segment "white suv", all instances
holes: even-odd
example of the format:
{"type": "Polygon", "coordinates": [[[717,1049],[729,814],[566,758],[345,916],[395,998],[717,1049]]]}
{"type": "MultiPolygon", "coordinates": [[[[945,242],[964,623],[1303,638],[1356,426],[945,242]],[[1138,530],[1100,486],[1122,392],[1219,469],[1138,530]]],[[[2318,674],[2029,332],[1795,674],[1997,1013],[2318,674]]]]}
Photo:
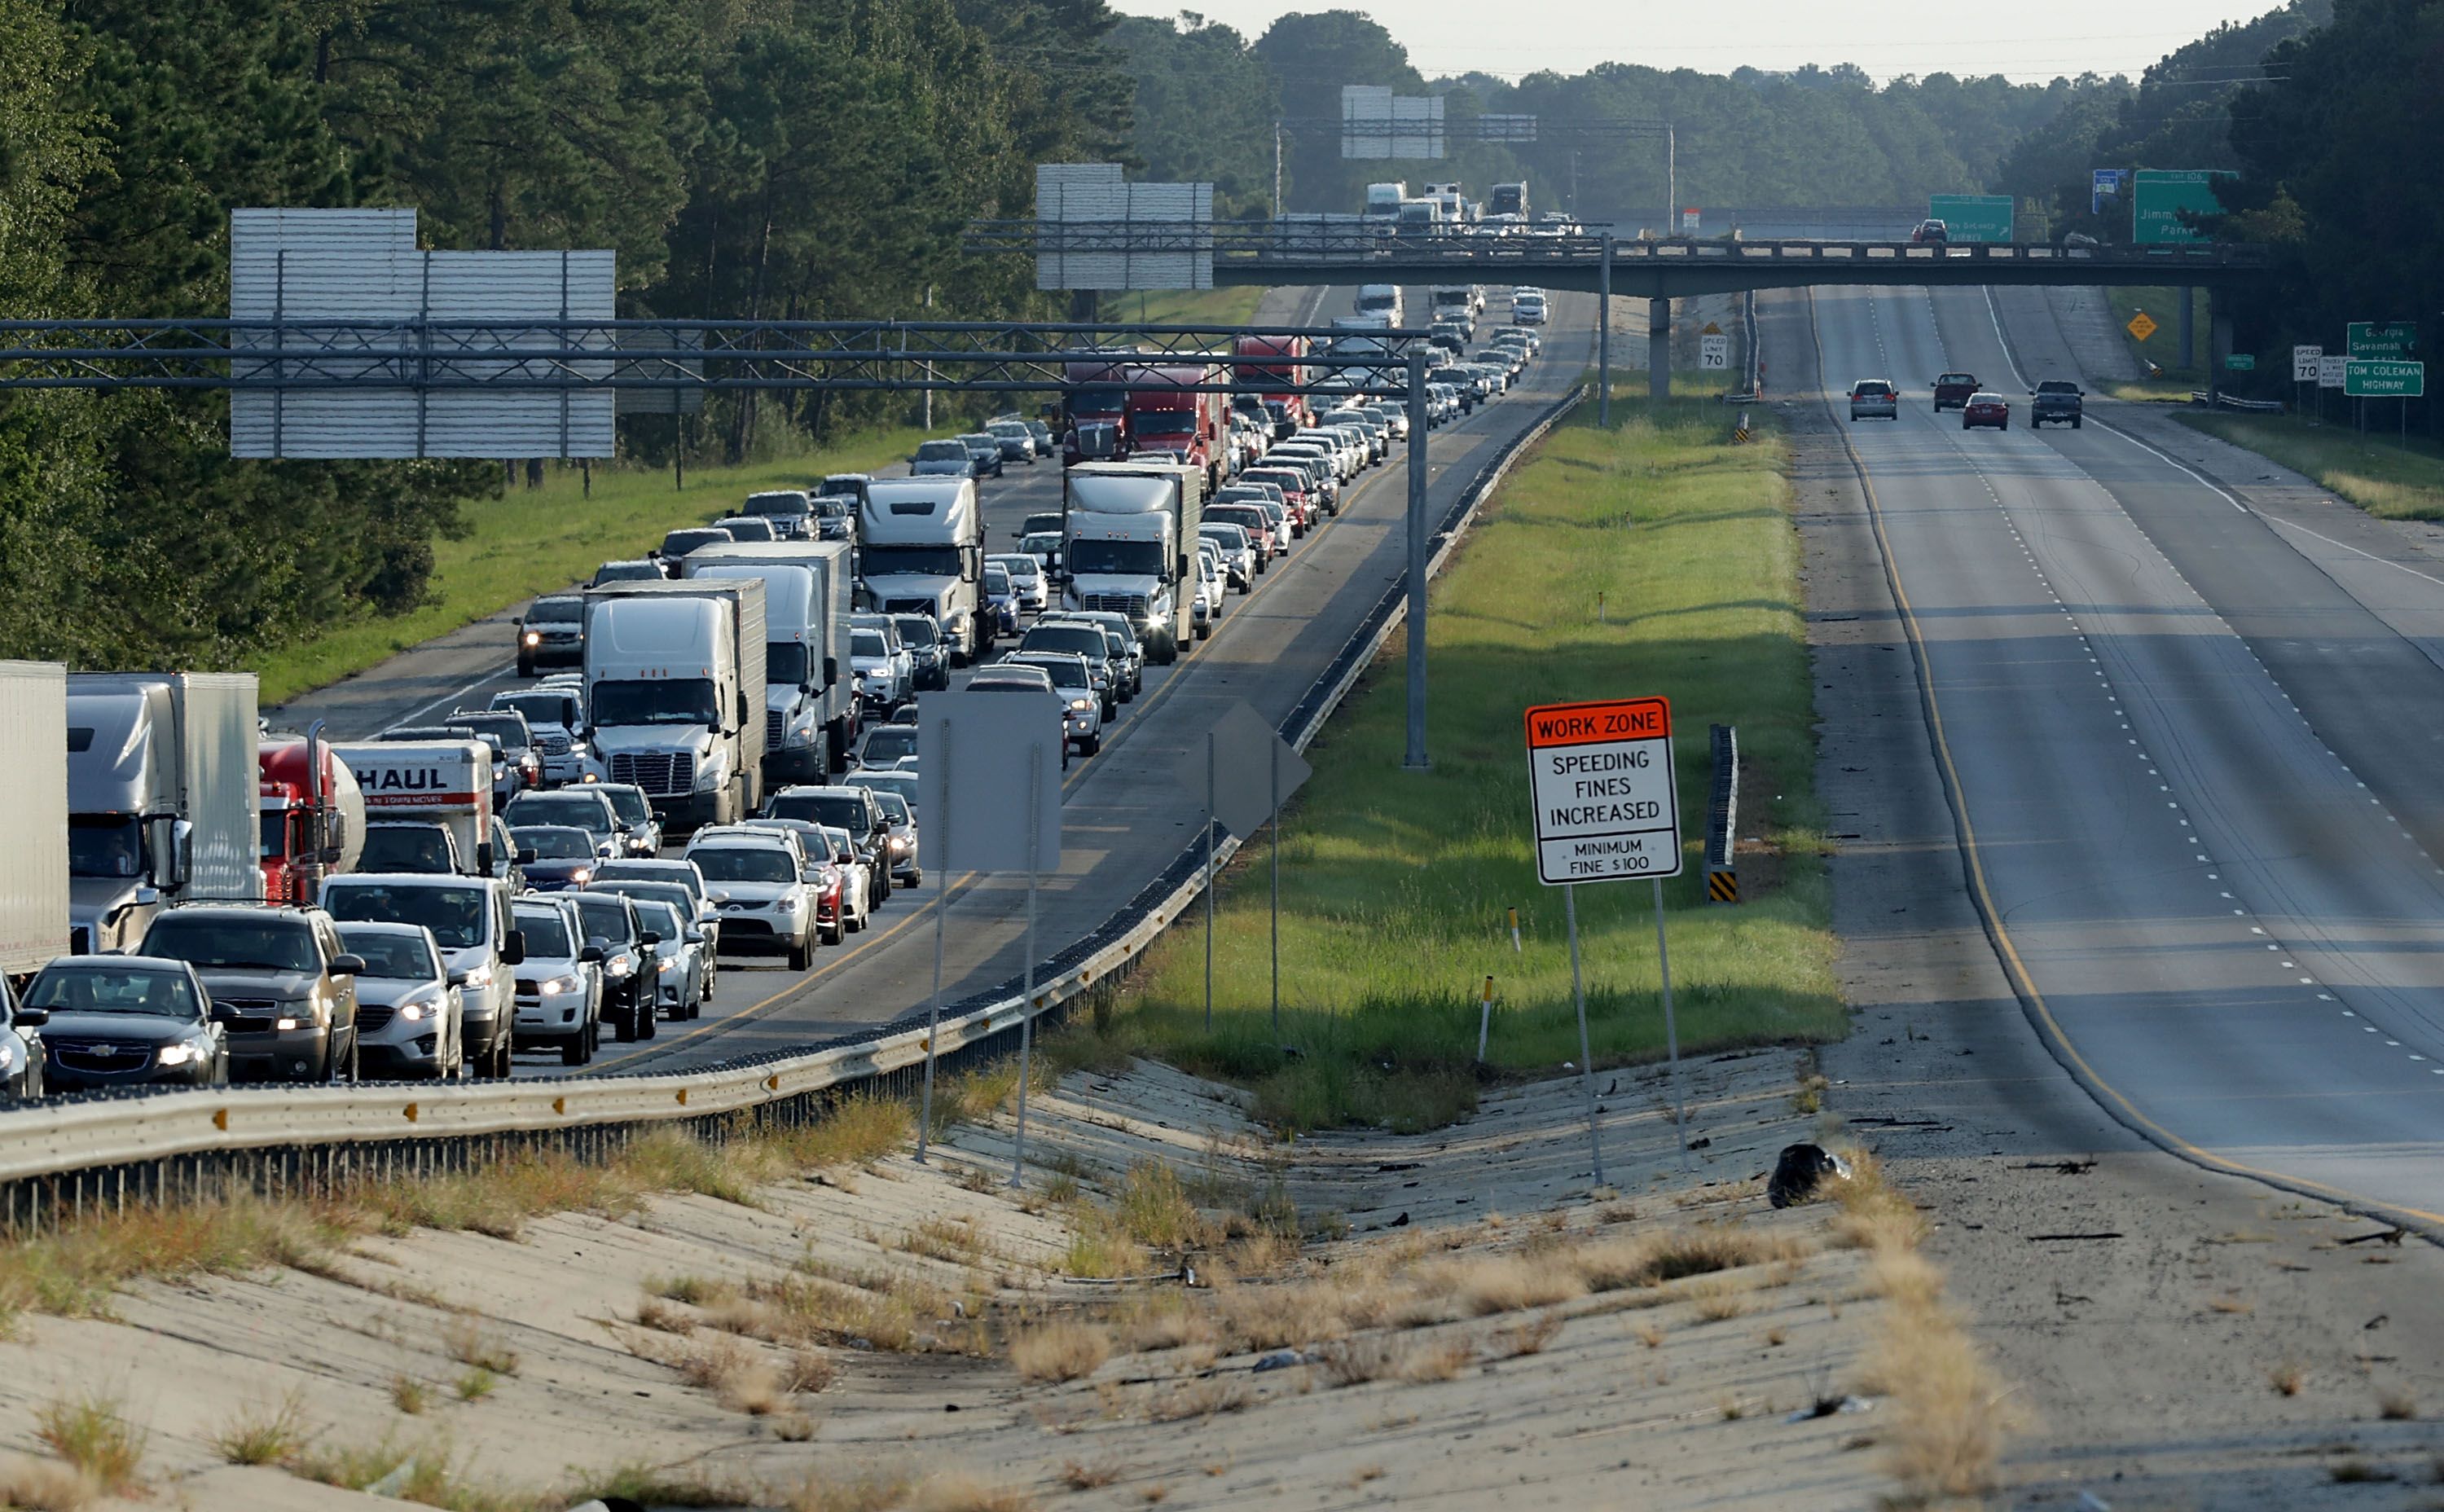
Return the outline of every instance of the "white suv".
{"type": "Polygon", "coordinates": [[[697,831],[683,854],[704,876],[709,896],[719,912],[722,948],[743,953],[760,950],[783,952],[792,970],[805,970],[811,962],[818,930],[815,901],[805,881],[805,862],[795,835],[781,831],[723,825],[697,831]]]}

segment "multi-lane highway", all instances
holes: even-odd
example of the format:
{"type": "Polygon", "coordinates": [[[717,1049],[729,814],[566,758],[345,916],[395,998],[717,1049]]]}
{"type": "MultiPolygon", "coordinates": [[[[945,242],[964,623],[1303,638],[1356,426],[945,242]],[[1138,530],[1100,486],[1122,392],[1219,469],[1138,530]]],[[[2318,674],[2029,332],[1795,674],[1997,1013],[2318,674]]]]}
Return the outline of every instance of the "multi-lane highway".
{"type": "Polygon", "coordinates": [[[1859,465],[1918,667],[1938,765],[1952,790],[1968,878],[2014,987],[2061,1059],[2117,1116],[2191,1157],[2444,1226],[2435,1178],[2444,1140],[2444,801],[2432,779],[2444,725],[2444,675],[2434,633],[2444,624],[2444,578],[2380,548],[2273,517],[2115,426],[2115,405],[2093,403],[2083,430],[2027,431],[2025,394],[2041,378],[2075,377],[2060,341],[1971,290],[1819,290],[1813,301],[1821,370],[1859,465]],[[1964,432],[1957,413],[1931,413],[1928,380],[1962,369],[2017,398],[2012,430],[1964,432]],[[1848,423],[1839,395],[1858,377],[1890,377],[1907,395],[1898,420],[1848,423]]]}
{"type": "MultiPolygon", "coordinates": [[[[1230,597],[1226,620],[1208,642],[1173,668],[1147,668],[1145,689],[1107,732],[1102,753],[1074,767],[1065,780],[1063,867],[1039,889],[1039,959],[1091,932],[1164,869],[1203,824],[1200,807],[1174,780],[1174,764],[1236,699],[1278,723],[1344,645],[1366,612],[1405,571],[1405,461],[1370,470],[1342,496],[1341,513],[1259,579],[1253,594],[1230,597]]],[[[1012,978],[1024,963],[1024,889],[1017,878],[948,877],[929,870],[923,889],[897,892],[867,932],[819,952],[810,970],[793,973],[766,958],[725,958],[716,999],[694,1023],[664,1024],[653,1042],[605,1048],[590,1070],[677,1069],[867,1028],[922,1005],[931,987],[935,909],[949,903],[945,993],[950,1000],[1012,978]]],[[[470,629],[280,711],[284,724],[325,717],[336,734],[356,735],[481,702],[516,680],[507,663],[508,627],[498,620],[470,629]]],[[[1446,510],[1496,450],[1578,378],[1592,355],[1594,301],[1561,298],[1541,356],[1507,396],[1435,432],[1429,445],[1432,510],[1446,510]]],[[[1042,461],[983,485],[989,547],[1012,551],[1023,516],[1060,507],[1059,464],[1042,461]]],[[[1347,309],[1348,289],[1305,300],[1300,319],[1320,323],[1347,309]]],[[[558,1075],[557,1057],[521,1057],[519,1075],[558,1075]]],[[[1422,309],[1427,290],[1407,293],[1422,309]]]]}

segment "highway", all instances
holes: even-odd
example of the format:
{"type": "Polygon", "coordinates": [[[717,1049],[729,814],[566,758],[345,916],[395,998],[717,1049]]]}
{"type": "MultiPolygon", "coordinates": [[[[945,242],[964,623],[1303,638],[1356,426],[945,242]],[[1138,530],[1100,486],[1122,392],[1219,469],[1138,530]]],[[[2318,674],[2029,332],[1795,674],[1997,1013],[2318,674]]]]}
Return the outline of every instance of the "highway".
{"type": "MultiPolygon", "coordinates": [[[[1228,617],[1211,639],[1173,668],[1147,668],[1144,691],[1107,730],[1102,754],[1074,765],[1065,782],[1063,866],[1039,886],[1038,959],[1045,959],[1092,931],[1166,867],[1202,825],[1201,805],[1174,781],[1173,765],[1236,699],[1278,724],[1348,639],[1366,612],[1405,571],[1406,462],[1374,468],[1343,492],[1341,513],[1262,576],[1253,594],[1230,598],[1228,617]]],[[[677,1070],[867,1029],[923,1005],[931,987],[935,910],[946,880],[929,870],[921,890],[896,890],[867,931],[819,952],[809,971],[790,972],[774,958],[724,955],[715,999],[694,1023],[662,1024],[654,1042],[604,1045],[588,1071],[677,1070]]],[[[462,630],[278,711],[284,726],[324,717],[342,739],[480,704],[498,689],[519,685],[509,664],[506,615],[462,630]]],[[[1504,441],[1527,428],[1593,360],[1593,299],[1560,296],[1541,356],[1507,396],[1435,432],[1430,444],[1432,509],[1446,510],[1504,441]]],[[[1025,889],[1021,878],[949,878],[945,1001],[1015,978],[1024,964],[1025,889]]],[[[1022,517],[1060,507],[1058,460],[1016,466],[983,486],[989,550],[1012,551],[1022,517]]],[[[1347,310],[1351,289],[1309,295],[1299,319],[1320,324],[1347,310]]],[[[555,1053],[519,1056],[517,1076],[565,1075],[555,1053]]],[[[1497,295],[1487,319],[1506,318],[1497,295]]],[[[1405,293],[1422,309],[1427,289],[1405,293]]]]}
{"type": "Polygon", "coordinates": [[[2377,549],[2272,518],[2111,425],[2115,406],[2092,401],[2083,429],[2027,431],[2025,391],[2041,378],[2075,377],[2058,339],[2016,322],[2025,350],[2006,351],[2001,305],[1983,289],[1835,290],[1812,299],[1824,390],[1855,450],[1916,657],[1938,766],[1952,790],[1969,882],[2012,985],[2058,1057],[2117,1117],[2192,1159],[2444,1228],[2435,1179],[2444,1141],[2444,802],[2433,781],[2444,707],[2435,632],[2444,625],[2444,581],[2377,549]],[[1929,380],[1959,368],[2015,398],[2013,429],[1963,433],[1958,415],[1930,413],[1929,380]],[[1841,396],[1857,377],[1891,377],[1906,396],[1899,420],[1848,423],[1841,396]]]}

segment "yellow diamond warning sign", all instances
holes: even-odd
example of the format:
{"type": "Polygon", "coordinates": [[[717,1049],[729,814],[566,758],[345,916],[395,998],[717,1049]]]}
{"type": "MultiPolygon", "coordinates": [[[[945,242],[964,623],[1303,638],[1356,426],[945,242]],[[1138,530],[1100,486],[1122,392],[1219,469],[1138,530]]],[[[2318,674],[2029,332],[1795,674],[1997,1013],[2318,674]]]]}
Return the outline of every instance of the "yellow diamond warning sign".
{"type": "Polygon", "coordinates": [[[2135,339],[2142,342],[2146,341],[2157,327],[2157,323],[2142,309],[2136,312],[2126,327],[2135,339]]]}

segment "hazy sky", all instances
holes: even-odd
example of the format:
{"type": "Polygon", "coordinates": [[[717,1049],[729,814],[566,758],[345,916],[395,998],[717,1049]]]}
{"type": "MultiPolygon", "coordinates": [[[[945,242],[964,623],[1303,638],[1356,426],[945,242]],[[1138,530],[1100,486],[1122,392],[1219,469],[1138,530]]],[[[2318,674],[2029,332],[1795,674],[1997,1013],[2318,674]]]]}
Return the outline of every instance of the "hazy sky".
{"type": "MultiPolygon", "coordinates": [[[[1342,7],[1370,13],[1406,46],[1416,65],[1428,77],[1477,70],[1513,77],[1546,68],[1571,74],[1606,61],[1724,73],[1744,65],[1771,69],[1854,62],[1877,78],[1944,71],[2041,81],[2085,71],[2132,73],[2223,22],[2250,18],[2276,8],[2277,0],[2043,0],[2039,5],[1971,0],[1741,0],[1730,5],[1671,0],[1352,0],[1342,7]]],[[[1112,0],[1121,12],[1164,16],[1188,9],[1255,37],[1278,15],[1337,7],[1259,0],[1213,0],[1184,6],[1174,0],[1112,0]]]]}

